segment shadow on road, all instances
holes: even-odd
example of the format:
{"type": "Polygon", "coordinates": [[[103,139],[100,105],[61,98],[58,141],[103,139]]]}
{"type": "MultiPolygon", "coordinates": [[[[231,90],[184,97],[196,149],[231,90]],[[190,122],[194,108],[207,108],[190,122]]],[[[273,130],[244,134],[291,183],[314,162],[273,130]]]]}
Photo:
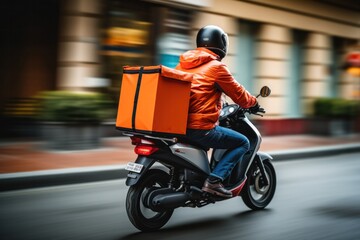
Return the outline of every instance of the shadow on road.
{"type": "Polygon", "coordinates": [[[317,214],[338,219],[360,219],[360,202],[358,198],[356,197],[347,197],[345,200],[345,198],[332,203],[317,207],[310,210],[313,215],[317,214]]]}
{"type": "MultiPolygon", "coordinates": [[[[232,223],[234,220],[239,221],[241,220],[249,222],[261,215],[265,213],[268,214],[272,209],[265,209],[260,211],[251,211],[251,210],[224,217],[223,215],[220,217],[214,217],[210,219],[201,219],[194,221],[190,221],[186,223],[180,224],[175,226],[167,227],[166,226],[161,229],[157,231],[149,232],[139,232],[135,233],[119,238],[119,240],[133,240],[156,239],[168,239],[175,236],[178,238],[185,237],[183,238],[188,239],[189,235],[194,236],[198,233],[201,236],[203,232],[210,232],[208,231],[221,233],[227,230],[227,229],[231,229],[232,223]]],[[[241,231],[241,228],[237,228],[237,231],[241,231]]]]}

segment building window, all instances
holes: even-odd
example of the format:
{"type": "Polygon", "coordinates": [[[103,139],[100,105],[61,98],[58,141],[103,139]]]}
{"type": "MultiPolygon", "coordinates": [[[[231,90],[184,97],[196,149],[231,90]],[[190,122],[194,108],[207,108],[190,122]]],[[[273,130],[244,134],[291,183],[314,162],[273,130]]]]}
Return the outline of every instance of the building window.
{"type": "Polygon", "coordinates": [[[103,65],[104,76],[111,80],[110,91],[119,92],[122,74],[122,67],[125,65],[150,65],[153,61],[153,41],[151,41],[152,35],[151,11],[151,6],[147,3],[140,1],[123,1],[109,0],[107,3],[106,10],[102,32],[102,40],[101,53],[103,65]]]}

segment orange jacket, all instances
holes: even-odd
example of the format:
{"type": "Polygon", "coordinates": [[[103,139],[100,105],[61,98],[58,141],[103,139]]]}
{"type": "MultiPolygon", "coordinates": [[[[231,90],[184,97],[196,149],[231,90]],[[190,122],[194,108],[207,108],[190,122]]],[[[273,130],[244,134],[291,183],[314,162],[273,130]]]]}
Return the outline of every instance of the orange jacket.
{"type": "Polygon", "coordinates": [[[226,65],[218,61],[219,57],[211,51],[205,48],[196,48],[198,49],[188,51],[180,56],[180,62],[176,68],[176,69],[195,74],[191,86],[189,113],[187,128],[194,129],[201,129],[208,130],[214,128],[218,120],[221,108],[221,95],[223,91],[228,96],[235,102],[245,109],[255,105],[257,101],[256,98],[247,92],[244,87],[237,82],[232,75],[226,65]]]}

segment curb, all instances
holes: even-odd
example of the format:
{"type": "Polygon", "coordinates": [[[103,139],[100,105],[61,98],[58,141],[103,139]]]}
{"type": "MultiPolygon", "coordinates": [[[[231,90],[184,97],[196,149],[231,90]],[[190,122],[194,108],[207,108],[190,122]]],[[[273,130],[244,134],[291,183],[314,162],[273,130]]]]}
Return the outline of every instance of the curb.
{"type": "MultiPolygon", "coordinates": [[[[14,173],[0,174],[0,191],[5,191],[44,187],[91,182],[111,180],[122,179],[126,178],[128,171],[124,169],[126,165],[111,165],[109,166],[74,168],[28,172],[14,173]]],[[[348,144],[319,147],[298,149],[281,151],[277,151],[267,152],[273,157],[273,161],[281,161],[303,159],[317,157],[322,157],[347,153],[360,152],[360,143],[358,144],[348,144]]]]}
{"type": "Polygon", "coordinates": [[[347,153],[360,152],[360,143],[354,143],[350,144],[345,144],[325,146],[319,147],[305,148],[289,150],[277,151],[267,152],[273,157],[273,161],[278,161],[291,160],[311,158],[318,157],[323,157],[335,155],[343,154],[347,153]]]}
{"type": "Polygon", "coordinates": [[[40,187],[45,187],[80,183],[102,181],[126,178],[128,171],[124,169],[126,165],[109,165],[111,166],[89,167],[75,168],[71,168],[55,170],[50,170],[27,172],[16,173],[0,174],[0,191],[16,190],[40,187]]]}

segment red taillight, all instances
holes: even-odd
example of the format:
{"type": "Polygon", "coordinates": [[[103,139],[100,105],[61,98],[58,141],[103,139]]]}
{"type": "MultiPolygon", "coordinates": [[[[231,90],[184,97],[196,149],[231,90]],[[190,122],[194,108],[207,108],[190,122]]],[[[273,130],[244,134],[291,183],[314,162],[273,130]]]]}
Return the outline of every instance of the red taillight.
{"type": "Polygon", "coordinates": [[[131,137],[132,144],[135,145],[134,152],[138,155],[148,156],[152,154],[158,150],[154,142],[150,141],[151,140],[141,138],[141,137],[140,137],[135,136],[131,137]]]}
{"type": "Polygon", "coordinates": [[[138,145],[134,148],[134,152],[138,155],[141,155],[148,156],[159,150],[157,147],[149,145],[138,145]]]}

